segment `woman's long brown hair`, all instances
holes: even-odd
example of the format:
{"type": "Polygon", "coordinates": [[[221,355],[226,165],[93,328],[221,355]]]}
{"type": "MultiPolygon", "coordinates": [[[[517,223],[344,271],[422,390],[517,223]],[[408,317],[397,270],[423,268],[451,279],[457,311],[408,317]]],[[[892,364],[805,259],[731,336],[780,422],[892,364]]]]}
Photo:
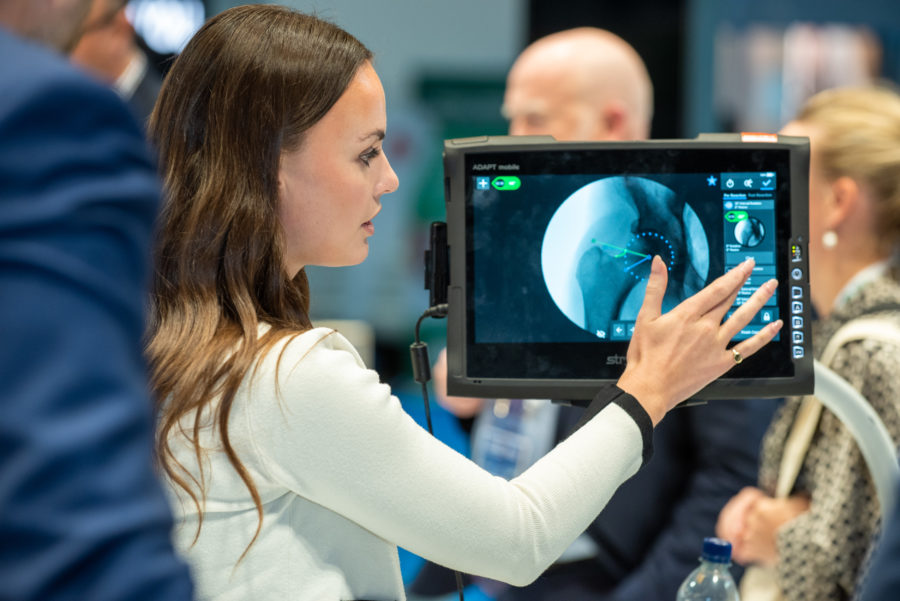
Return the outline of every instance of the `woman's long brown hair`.
{"type": "Polygon", "coordinates": [[[158,461],[166,476],[190,496],[200,515],[195,541],[202,526],[202,500],[205,496],[202,451],[198,443],[203,418],[212,415],[222,450],[248,489],[261,520],[244,554],[261,531],[263,510],[258,491],[229,440],[228,419],[238,388],[256,361],[280,338],[310,329],[308,284],[304,270],[290,280],[283,264],[283,232],[277,217],[279,160],[283,152],[296,150],[302,145],[305,131],[319,121],[338,100],[362,64],[371,58],[371,52],[350,34],[322,20],[276,5],[248,5],[224,11],[203,25],[174,63],[163,86],[150,122],[150,135],[158,150],[166,198],[158,223],[147,352],[159,418],[156,444],[158,461]],[[168,441],[177,432],[193,444],[199,471],[199,479],[177,461],[168,441]],[[260,323],[272,325],[263,337],[257,336],[260,323]]]}

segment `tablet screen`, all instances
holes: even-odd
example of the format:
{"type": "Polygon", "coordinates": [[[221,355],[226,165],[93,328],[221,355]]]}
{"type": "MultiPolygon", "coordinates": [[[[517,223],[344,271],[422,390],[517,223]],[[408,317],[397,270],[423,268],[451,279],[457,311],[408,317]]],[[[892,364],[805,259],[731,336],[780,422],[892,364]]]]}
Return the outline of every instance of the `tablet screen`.
{"type": "Polygon", "coordinates": [[[782,318],[786,326],[766,348],[729,372],[705,393],[723,397],[748,395],[755,386],[754,395],[779,396],[809,380],[808,284],[805,253],[807,185],[802,143],[751,144],[692,141],[626,143],[525,143],[517,137],[447,145],[448,223],[451,271],[448,343],[451,393],[492,396],[521,389],[527,397],[572,398],[591,396],[599,384],[616,380],[624,368],[626,351],[643,298],[652,257],[657,254],[665,262],[669,278],[662,311],[669,310],[748,257],[755,259],[755,269],[728,314],[747,299],[759,286],[774,277],[780,279],[776,294],[734,340],[746,339],[772,321],[782,318]]]}

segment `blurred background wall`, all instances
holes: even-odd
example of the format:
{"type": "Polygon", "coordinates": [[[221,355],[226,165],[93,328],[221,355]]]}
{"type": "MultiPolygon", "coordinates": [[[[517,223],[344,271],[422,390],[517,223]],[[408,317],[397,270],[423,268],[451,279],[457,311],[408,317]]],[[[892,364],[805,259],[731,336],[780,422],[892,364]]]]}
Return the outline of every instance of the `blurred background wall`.
{"type": "MultiPolygon", "coordinates": [[[[630,2],[600,0],[293,0],[279,2],[333,21],[356,36],[373,50],[388,100],[388,134],[384,147],[400,178],[400,190],[384,198],[384,208],[376,220],[369,259],[361,266],[337,269],[310,268],[313,319],[356,319],[368,321],[375,330],[377,370],[400,391],[409,386],[408,349],[415,321],[429,300],[423,288],[423,258],[429,221],[442,219],[441,140],[450,137],[505,133],[506,125],[499,113],[506,72],[519,51],[536,38],[563,29],[587,24],[608,29],[628,40],[644,58],[655,87],[654,138],[690,137],[708,131],[776,131],[808,96],[825,87],[874,81],[900,82],[900,4],[895,0],[634,0],[630,2]]],[[[132,0],[129,11],[136,26],[160,57],[171,56],[204,19],[240,2],[228,0],[132,0]]],[[[423,331],[435,347],[443,343],[443,322],[430,321],[423,331]]]]}

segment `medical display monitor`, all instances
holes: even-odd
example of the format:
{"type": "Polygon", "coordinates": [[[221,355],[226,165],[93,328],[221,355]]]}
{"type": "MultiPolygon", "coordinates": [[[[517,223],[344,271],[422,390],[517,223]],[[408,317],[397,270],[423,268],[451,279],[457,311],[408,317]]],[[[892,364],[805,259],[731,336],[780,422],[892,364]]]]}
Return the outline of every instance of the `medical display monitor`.
{"type": "Polygon", "coordinates": [[[490,137],[448,140],[445,144],[445,175],[450,266],[448,332],[448,387],[451,394],[487,397],[518,397],[572,400],[592,398],[600,387],[614,383],[625,368],[627,347],[644,297],[652,256],[661,256],[669,273],[662,310],[669,310],[748,257],[755,259],[755,270],[738,295],[729,314],[771,277],[780,281],[775,295],[733,341],[746,339],[774,320],[783,319],[784,327],[772,342],[702,391],[697,398],[776,396],[811,392],[812,380],[807,246],[808,226],[808,139],[773,136],[755,138],[723,135],[687,140],[616,143],[561,143],[546,137],[490,137]]]}

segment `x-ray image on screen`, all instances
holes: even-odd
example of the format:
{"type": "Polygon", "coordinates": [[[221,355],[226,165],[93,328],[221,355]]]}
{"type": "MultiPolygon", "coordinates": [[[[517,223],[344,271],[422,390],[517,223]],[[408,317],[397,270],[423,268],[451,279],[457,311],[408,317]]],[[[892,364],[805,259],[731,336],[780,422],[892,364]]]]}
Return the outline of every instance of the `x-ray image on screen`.
{"type": "Polygon", "coordinates": [[[709,274],[709,249],[707,237],[697,215],[683,196],[655,180],[637,176],[614,176],[597,180],[578,189],[560,205],[546,228],[541,250],[542,272],[548,291],[558,308],[575,324],[600,338],[630,337],[630,332],[610,332],[611,327],[621,329],[623,325],[612,322],[634,322],[642,303],[652,258],[657,254],[663,259],[670,273],[662,311],[667,311],[702,288],[709,274]]]}
{"type": "Polygon", "coordinates": [[[755,217],[749,217],[738,221],[734,229],[734,234],[737,241],[744,247],[750,248],[757,247],[765,238],[765,228],[762,222],[755,217]]]}

